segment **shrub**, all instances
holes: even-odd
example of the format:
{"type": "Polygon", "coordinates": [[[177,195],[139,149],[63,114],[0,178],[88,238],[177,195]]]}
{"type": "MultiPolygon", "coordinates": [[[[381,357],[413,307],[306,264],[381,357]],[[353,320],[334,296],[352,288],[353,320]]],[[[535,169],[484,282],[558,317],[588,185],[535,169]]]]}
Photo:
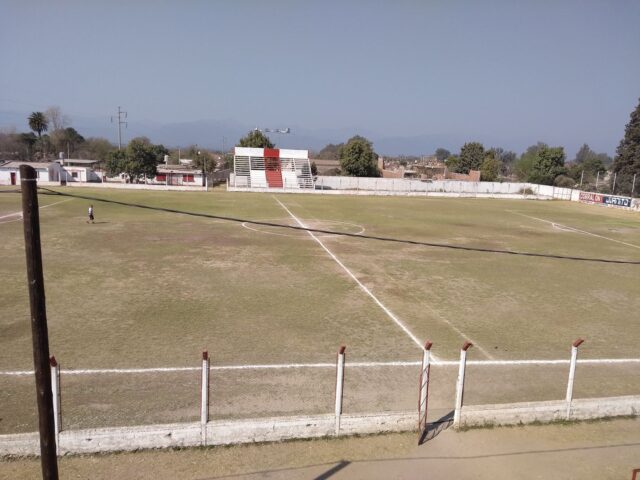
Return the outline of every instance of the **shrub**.
{"type": "Polygon", "coordinates": [[[575,185],[575,180],[572,178],[566,175],[558,175],[555,179],[554,181],[554,185],[559,187],[568,188],[573,188],[575,185]]]}

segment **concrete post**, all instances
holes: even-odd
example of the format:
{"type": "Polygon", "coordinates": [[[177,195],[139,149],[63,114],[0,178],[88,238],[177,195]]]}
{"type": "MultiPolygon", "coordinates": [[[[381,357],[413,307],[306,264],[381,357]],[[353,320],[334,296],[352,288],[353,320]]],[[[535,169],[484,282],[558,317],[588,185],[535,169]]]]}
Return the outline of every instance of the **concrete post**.
{"type": "Polygon", "coordinates": [[[60,389],[60,371],[59,366],[54,356],[50,356],[50,361],[51,377],[52,385],[51,383],[53,401],[54,423],[54,430],[56,438],[56,453],[59,454],[59,434],[61,430],[61,407],[60,403],[61,398],[60,389]]]}
{"type": "Polygon", "coordinates": [[[418,409],[419,417],[419,428],[423,430],[426,429],[427,423],[429,378],[430,374],[430,350],[432,346],[432,342],[426,341],[423,351],[423,355],[422,362],[420,380],[420,392],[418,409]]]}
{"type": "Polygon", "coordinates": [[[201,390],[201,407],[200,411],[201,437],[202,445],[206,445],[207,440],[206,436],[209,413],[209,363],[208,352],[204,351],[202,355],[201,390]]]}
{"type": "Polygon", "coordinates": [[[342,412],[343,392],[344,382],[345,354],[346,346],[341,346],[337,355],[336,378],[335,408],[335,432],[338,436],[340,428],[340,419],[342,412]]]}
{"type": "Polygon", "coordinates": [[[566,411],[566,418],[570,419],[573,389],[575,373],[577,359],[578,347],[585,341],[580,338],[573,342],[571,352],[571,356],[569,376],[567,388],[566,399],[567,406],[566,411]]]}
{"type": "Polygon", "coordinates": [[[467,350],[474,345],[468,341],[463,344],[460,354],[460,360],[459,369],[456,387],[456,400],[454,414],[454,429],[459,426],[461,418],[461,410],[463,403],[464,382],[465,378],[466,358],[467,350]]]}

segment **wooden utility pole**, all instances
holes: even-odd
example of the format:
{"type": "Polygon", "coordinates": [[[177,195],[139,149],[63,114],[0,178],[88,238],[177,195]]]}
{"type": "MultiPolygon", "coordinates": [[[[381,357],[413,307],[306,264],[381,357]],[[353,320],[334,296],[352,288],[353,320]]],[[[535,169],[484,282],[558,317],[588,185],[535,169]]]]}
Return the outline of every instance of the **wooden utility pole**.
{"type": "Polygon", "coordinates": [[[49,347],[41,247],[40,241],[39,208],[37,194],[37,177],[35,169],[26,165],[20,165],[20,176],[27,271],[30,305],[32,336],[39,424],[42,474],[44,480],[58,480],[58,470],[56,452],[56,442],[51,377],[49,362],[49,347]]]}

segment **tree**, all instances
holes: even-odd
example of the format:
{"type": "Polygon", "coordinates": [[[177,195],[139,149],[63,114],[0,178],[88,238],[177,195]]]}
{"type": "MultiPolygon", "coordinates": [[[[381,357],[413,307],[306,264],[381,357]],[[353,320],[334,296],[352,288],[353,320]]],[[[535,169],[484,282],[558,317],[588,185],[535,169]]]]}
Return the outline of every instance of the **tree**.
{"type": "Polygon", "coordinates": [[[460,171],[458,169],[459,167],[459,163],[460,161],[459,156],[455,155],[451,155],[445,160],[445,164],[448,171],[452,173],[456,173],[460,171]]]}
{"type": "Polygon", "coordinates": [[[500,174],[505,175],[510,175],[512,174],[517,157],[516,153],[511,151],[507,151],[500,147],[492,147],[489,151],[494,157],[494,158],[500,162],[500,174]]]}
{"type": "Polygon", "coordinates": [[[195,151],[195,152],[193,165],[197,168],[201,169],[208,175],[214,172],[217,164],[213,153],[203,149],[199,149],[195,151]]]}
{"type": "Polygon", "coordinates": [[[316,161],[312,161],[310,166],[311,170],[311,174],[314,176],[316,176],[318,175],[318,171],[317,166],[315,162],[316,161]]]}
{"type": "Polygon", "coordinates": [[[41,112],[32,112],[28,118],[28,122],[29,126],[33,131],[37,133],[39,138],[42,138],[42,133],[48,131],[48,122],[46,116],[41,112]]]}
{"type": "Polygon", "coordinates": [[[578,164],[583,164],[588,160],[596,156],[596,153],[590,148],[588,144],[584,143],[578,151],[574,160],[573,159],[573,163],[578,164]]]}
{"type": "Polygon", "coordinates": [[[246,135],[240,139],[237,146],[242,147],[265,148],[274,148],[275,146],[265,134],[258,129],[254,129],[246,135]]]}
{"type": "Polygon", "coordinates": [[[340,150],[340,163],[342,171],[348,176],[371,177],[376,177],[380,176],[376,161],[377,155],[373,152],[372,143],[364,137],[356,135],[350,139],[340,150]]]}
{"type": "Polygon", "coordinates": [[[494,152],[490,150],[486,156],[480,168],[481,172],[481,181],[487,181],[492,182],[496,180],[500,172],[501,167],[501,163],[494,152]]]}
{"type": "MultiPolygon", "coordinates": [[[[625,133],[624,137],[617,148],[616,153],[612,167],[612,171],[615,175],[616,179],[615,193],[631,194],[633,179],[634,175],[640,176],[640,100],[635,110],[631,113],[629,122],[625,128],[625,133]]],[[[634,194],[640,191],[639,184],[640,178],[636,178],[636,182],[634,194]]]]}
{"type": "Polygon", "coordinates": [[[340,156],[340,149],[344,146],[344,142],[339,144],[328,144],[317,154],[316,158],[320,159],[335,160],[339,160],[340,156]]]}
{"type": "Polygon", "coordinates": [[[478,142],[467,142],[462,146],[459,157],[460,159],[458,166],[458,172],[468,174],[470,170],[479,170],[485,158],[485,153],[483,145],[478,142]]]}
{"type": "Polygon", "coordinates": [[[437,148],[435,152],[435,155],[438,161],[444,162],[445,160],[451,156],[451,152],[448,150],[444,148],[437,148]]]}
{"type": "Polygon", "coordinates": [[[515,172],[518,179],[522,181],[526,181],[528,179],[537,155],[537,152],[542,148],[548,147],[547,143],[539,142],[535,145],[529,146],[526,151],[522,154],[520,158],[515,164],[515,172]]]}
{"type": "Polygon", "coordinates": [[[156,173],[158,145],[152,145],[147,137],[137,137],[130,141],[125,151],[120,151],[116,150],[111,153],[106,168],[109,175],[126,174],[129,182],[139,181],[140,177],[154,177],[156,173]]]}
{"type": "Polygon", "coordinates": [[[84,138],[72,127],[67,127],[67,128],[55,130],[51,135],[51,138],[56,151],[61,152],[68,152],[69,157],[73,151],[74,153],[76,148],[80,143],[84,142],[84,138]]]}
{"type": "Polygon", "coordinates": [[[106,139],[97,137],[92,137],[87,139],[78,146],[77,154],[81,158],[96,160],[103,162],[107,162],[110,152],[116,147],[106,139]]]}
{"type": "Polygon", "coordinates": [[[34,147],[38,140],[33,131],[28,133],[21,133],[17,136],[20,143],[21,143],[26,151],[25,159],[30,159],[33,151],[34,147]]]}
{"type": "Polygon", "coordinates": [[[534,183],[549,185],[553,185],[554,181],[557,176],[564,174],[566,170],[564,166],[565,156],[564,147],[553,147],[543,146],[537,150],[527,181],[534,183]]]}
{"type": "Polygon", "coordinates": [[[59,106],[50,106],[44,113],[49,125],[51,126],[54,132],[65,128],[69,126],[71,122],[69,116],[62,114],[61,110],[59,106]]]}

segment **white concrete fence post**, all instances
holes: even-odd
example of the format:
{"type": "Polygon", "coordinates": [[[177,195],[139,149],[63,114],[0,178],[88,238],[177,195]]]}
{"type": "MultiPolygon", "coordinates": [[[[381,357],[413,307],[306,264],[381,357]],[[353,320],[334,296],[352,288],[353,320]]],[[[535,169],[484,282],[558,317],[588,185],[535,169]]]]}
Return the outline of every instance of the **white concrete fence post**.
{"type": "Polygon", "coordinates": [[[207,425],[209,417],[209,359],[207,351],[203,351],[202,356],[201,388],[201,407],[200,411],[201,437],[202,445],[206,445],[207,437],[207,425]]]}
{"type": "Polygon", "coordinates": [[[468,341],[463,344],[460,354],[460,358],[459,369],[456,386],[456,400],[454,414],[454,428],[458,428],[461,420],[461,409],[463,405],[463,399],[465,375],[467,350],[474,345],[468,341]]]}
{"type": "Polygon", "coordinates": [[[341,346],[337,354],[336,375],[335,405],[335,432],[338,436],[340,428],[340,419],[342,411],[344,379],[345,361],[345,354],[346,346],[341,346]]]}
{"type": "Polygon", "coordinates": [[[569,375],[567,387],[566,400],[566,418],[569,419],[571,414],[571,409],[573,394],[573,389],[577,359],[578,348],[584,341],[583,339],[579,338],[573,342],[571,351],[571,355],[569,375]]]}
{"type": "Polygon", "coordinates": [[[60,370],[59,365],[56,360],[54,355],[50,357],[51,379],[51,385],[53,401],[54,423],[54,427],[56,438],[56,450],[59,455],[59,434],[61,430],[61,409],[60,376],[60,370]]]}
{"type": "Polygon", "coordinates": [[[430,374],[430,350],[433,343],[427,340],[423,350],[423,354],[420,378],[420,390],[418,410],[419,416],[419,429],[426,430],[427,425],[428,403],[429,378],[430,374]]]}

